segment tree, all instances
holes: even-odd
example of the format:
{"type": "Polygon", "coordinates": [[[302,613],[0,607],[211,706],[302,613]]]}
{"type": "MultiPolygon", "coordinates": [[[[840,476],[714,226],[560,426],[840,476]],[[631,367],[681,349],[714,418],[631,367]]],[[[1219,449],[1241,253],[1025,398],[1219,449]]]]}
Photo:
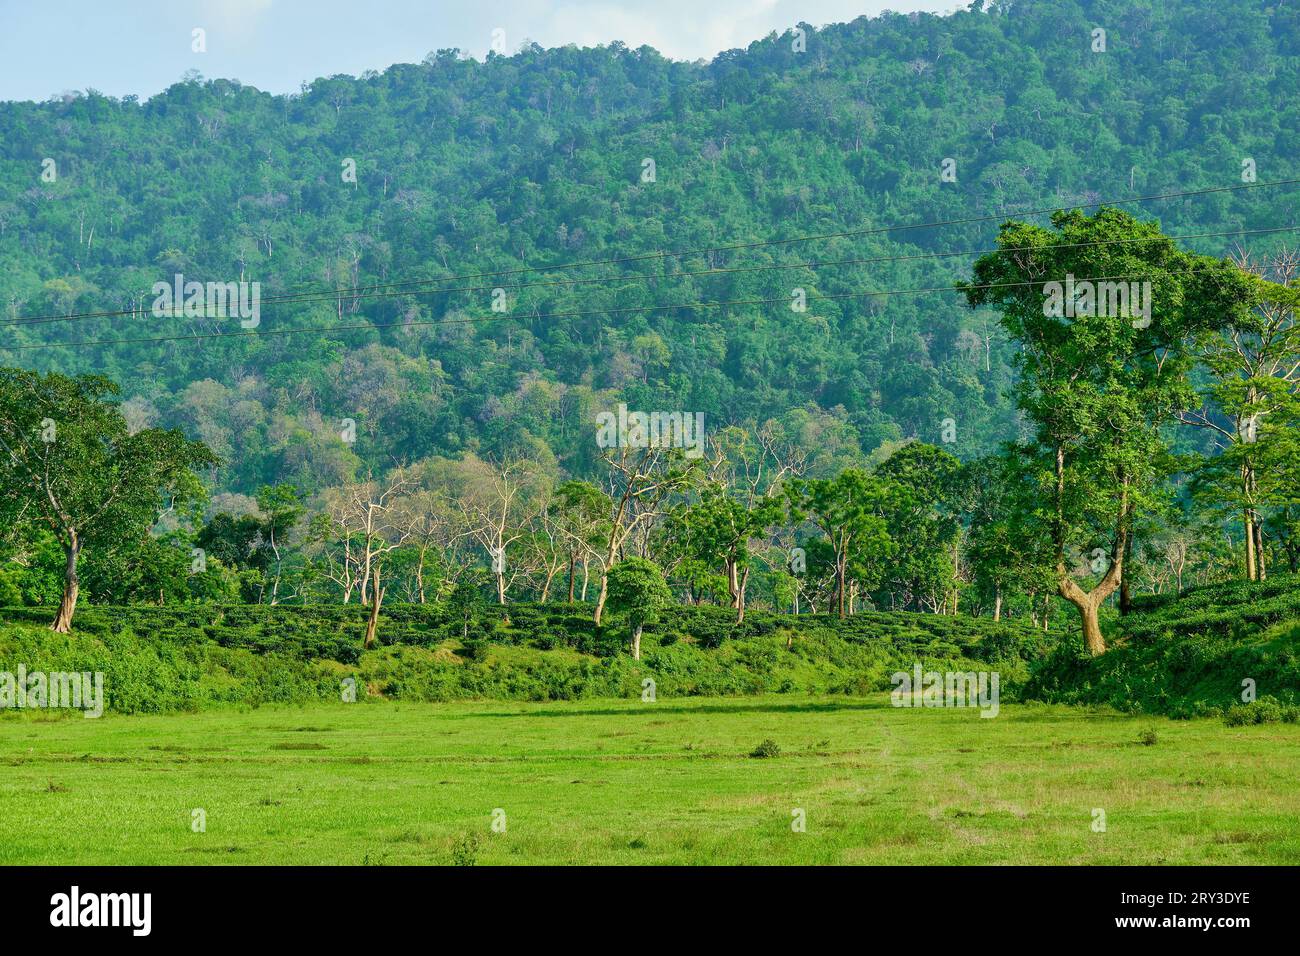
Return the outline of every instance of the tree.
{"type": "Polygon", "coordinates": [[[969,553],[976,587],[991,601],[994,620],[1002,620],[1009,597],[1018,592],[1029,596],[1031,616],[1037,621],[1036,598],[1055,590],[1056,574],[1048,536],[1041,525],[1039,491],[1034,470],[1027,466],[1021,449],[1011,445],[1000,454],[986,456],[966,464],[962,469],[963,509],[969,523],[969,553]]]}
{"type": "Polygon", "coordinates": [[[115,400],[118,386],[100,375],[74,377],[0,368],[0,512],[11,522],[32,522],[44,526],[57,538],[65,557],[63,594],[51,629],[63,633],[70,632],[79,592],[78,561],[84,550],[100,548],[109,550],[140,540],[157,520],[162,503],[171,509],[201,499],[204,490],[195,469],[216,465],[216,456],[202,443],[186,439],[179,431],[147,428],[131,434],[115,400]]]}
{"type": "Polygon", "coordinates": [[[1228,316],[1223,326],[1206,332],[1198,343],[1198,356],[1213,376],[1204,393],[1209,405],[1217,406],[1217,416],[1207,406],[1180,416],[1184,422],[1210,430],[1221,453],[1199,468],[1200,484],[1215,505],[1232,507],[1242,519],[1246,577],[1253,581],[1266,576],[1263,542],[1263,507],[1288,504],[1285,475],[1294,459],[1283,446],[1290,443],[1300,417],[1300,399],[1295,392],[1300,380],[1300,327],[1294,315],[1300,300],[1300,252],[1286,250],[1263,262],[1241,253],[1235,260],[1242,270],[1257,276],[1252,307],[1228,316]]]}
{"type": "Polygon", "coordinates": [[[716,567],[721,564],[732,609],[736,611],[736,624],[744,621],[746,590],[751,571],[751,540],[766,533],[766,529],[782,518],[784,509],[778,498],[763,498],[751,506],[731,494],[729,489],[717,483],[710,483],[703,490],[697,503],[674,515],[673,522],[679,526],[683,545],[687,552],[696,556],[704,567],[716,567]]]}
{"type": "Polygon", "coordinates": [[[1124,212],[1104,208],[1091,218],[1078,211],[1055,213],[1051,229],[1011,221],[1001,228],[998,251],[976,261],[973,282],[960,284],[972,306],[999,306],[1004,328],[1019,344],[1016,402],[1036,428],[1026,459],[1035,463],[1055,561],[1058,593],[1078,609],[1084,643],[1093,655],[1106,651],[1097,613],[1102,602],[1120,586],[1134,514],[1152,507],[1154,492],[1171,462],[1162,428],[1193,403],[1191,338],[1239,313],[1249,297],[1250,282],[1233,264],[1183,252],[1151,222],[1140,222],[1124,212]],[[1077,583],[1068,555],[1073,551],[1094,552],[1102,549],[1100,579],[1089,592],[1077,583]]]}
{"type": "Polygon", "coordinates": [[[461,623],[462,641],[467,640],[469,624],[474,617],[485,605],[480,574],[472,574],[464,577],[456,583],[447,601],[449,609],[455,619],[461,623]]]}
{"type": "Polygon", "coordinates": [[[427,603],[426,579],[431,567],[435,577],[434,592],[435,596],[458,577],[464,563],[461,551],[461,540],[454,519],[454,507],[442,494],[426,489],[420,489],[398,500],[393,523],[407,530],[409,546],[414,552],[414,595],[420,604],[427,603]]]}
{"type": "Polygon", "coordinates": [[[547,527],[563,541],[568,565],[568,602],[575,602],[575,582],[577,561],[581,560],[584,569],[583,600],[586,594],[586,570],[590,561],[598,559],[601,542],[606,539],[608,530],[606,524],[610,511],[610,499],[595,485],[585,481],[572,480],[562,483],[556,490],[553,499],[544,516],[547,527]]]}
{"type": "Polygon", "coordinates": [[[282,570],[282,548],[288,535],[298,523],[305,511],[297,488],[291,484],[280,484],[275,486],[264,486],[257,495],[257,502],[261,515],[264,546],[270,550],[273,558],[272,585],[269,604],[278,604],[282,570]]]}
{"type": "Polygon", "coordinates": [[[668,504],[671,497],[692,487],[698,478],[702,459],[686,459],[678,450],[653,447],[638,449],[622,447],[604,454],[603,459],[607,465],[607,496],[613,508],[606,524],[608,535],[598,556],[603,573],[593,621],[599,626],[608,597],[608,575],[622,557],[625,547],[640,532],[643,548],[648,541],[651,525],[668,514],[668,504]]]}
{"type": "Polygon", "coordinates": [[[626,619],[631,626],[630,647],[633,658],[640,660],[641,639],[644,626],[657,620],[659,609],[672,603],[672,595],[657,565],[645,558],[633,556],[624,559],[614,566],[607,575],[607,600],[612,610],[626,619]]]}
{"type": "Polygon", "coordinates": [[[963,529],[956,510],[961,465],[954,456],[932,445],[912,440],[893,452],[876,470],[876,475],[894,481],[899,493],[893,498],[887,513],[888,529],[895,547],[886,576],[887,583],[903,591],[903,607],[914,602],[919,609],[957,612],[960,578],[963,529]]]}
{"type": "Polygon", "coordinates": [[[769,529],[784,516],[783,481],[803,471],[805,456],[787,447],[779,449],[772,427],[761,429],[754,434],[733,426],[723,430],[712,439],[714,455],[707,483],[703,486],[698,503],[677,516],[685,529],[684,540],[695,555],[708,564],[721,563],[728,593],[738,624],[744,621],[747,586],[751,575],[753,552],[764,545],[769,529]]]}
{"type": "Polygon", "coordinates": [[[381,481],[372,478],[329,490],[324,494],[326,510],[324,517],[319,516],[313,521],[312,536],[325,551],[330,567],[330,576],[342,589],[344,603],[349,603],[354,589],[358,590],[361,602],[369,602],[375,566],[403,544],[410,533],[410,527],[400,521],[402,514],[399,504],[403,496],[413,485],[412,479],[398,471],[381,481]],[[341,561],[333,559],[335,542],[342,547],[341,561]]]}
{"type": "Polygon", "coordinates": [[[498,462],[483,461],[475,456],[468,456],[439,471],[448,499],[454,502],[460,513],[462,536],[476,542],[487,552],[496,584],[497,604],[505,605],[511,581],[525,569],[509,559],[508,553],[513,546],[530,535],[544,510],[551,482],[550,474],[538,463],[525,458],[514,458],[498,462]]]}
{"type": "Polygon", "coordinates": [[[791,517],[796,521],[808,520],[822,532],[832,549],[836,587],[837,614],[843,619],[848,614],[848,586],[851,577],[860,583],[867,583],[882,570],[881,563],[893,550],[893,543],[888,533],[885,513],[899,493],[892,482],[856,468],[850,468],[831,479],[796,479],[791,482],[788,493],[791,517]]]}

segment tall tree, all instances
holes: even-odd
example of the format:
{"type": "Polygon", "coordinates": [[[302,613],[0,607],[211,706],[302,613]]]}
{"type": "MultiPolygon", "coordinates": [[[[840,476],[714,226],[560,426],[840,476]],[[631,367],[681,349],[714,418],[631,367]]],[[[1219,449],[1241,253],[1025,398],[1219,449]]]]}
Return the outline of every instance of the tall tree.
{"type": "Polygon", "coordinates": [[[1199,357],[1213,375],[1204,395],[1208,405],[1182,415],[1182,421],[1210,430],[1221,453],[1201,467],[1200,482],[1216,505],[1228,504],[1240,515],[1243,531],[1245,572],[1249,580],[1265,577],[1263,508],[1270,504],[1285,504],[1287,495],[1283,487],[1291,456],[1282,449],[1300,420],[1300,401],[1296,393],[1300,378],[1300,326],[1295,319],[1300,297],[1300,252],[1288,249],[1264,260],[1241,253],[1235,258],[1240,268],[1258,277],[1252,307],[1229,316],[1222,327],[1208,330],[1199,341],[1199,357]]]}
{"type": "Polygon", "coordinates": [[[271,582],[270,604],[278,605],[283,566],[283,551],[286,545],[286,539],[301,519],[305,511],[297,488],[291,484],[281,484],[273,486],[264,486],[257,495],[257,501],[262,520],[263,545],[270,551],[272,559],[270,572],[271,582]]]}
{"type": "Polygon", "coordinates": [[[1055,213],[1052,229],[1011,221],[1001,228],[997,251],[977,260],[973,282],[960,284],[972,306],[998,306],[1005,330],[1019,343],[1017,401],[1036,431],[1028,459],[1037,463],[1056,569],[1058,593],[1078,609],[1084,643],[1092,654],[1101,654],[1106,647],[1099,623],[1099,605],[1120,586],[1134,512],[1148,508],[1168,457],[1163,428],[1195,401],[1189,377],[1192,338],[1240,313],[1251,292],[1249,279],[1230,263],[1180,251],[1155,223],[1141,222],[1121,211],[1104,208],[1091,218],[1078,211],[1055,213]],[[1099,582],[1087,591],[1076,580],[1069,557],[1071,551],[1093,552],[1099,545],[1107,554],[1099,582]]]}
{"type": "Polygon", "coordinates": [[[893,481],[899,490],[887,515],[890,536],[896,547],[886,576],[886,585],[901,590],[905,606],[914,602],[919,609],[934,611],[949,610],[955,614],[958,608],[963,530],[957,509],[961,465],[954,456],[932,445],[913,441],[896,450],[876,470],[876,474],[893,481]]]}
{"type": "Polygon", "coordinates": [[[178,431],[147,428],[131,433],[115,399],[118,386],[100,375],[74,377],[0,368],[0,509],[11,522],[29,521],[46,527],[57,539],[64,552],[64,588],[52,630],[70,633],[79,593],[78,562],[84,551],[131,545],[146,536],[162,511],[201,499],[205,491],[195,470],[216,465],[216,457],[204,444],[187,439],[178,431]]]}
{"type": "Polygon", "coordinates": [[[607,466],[606,494],[610,504],[610,514],[604,526],[609,531],[598,555],[602,573],[601,582],[593,620],[599,627],[608,597],[608,576],[610,571],[624,556],[624,549],[639,536],[643,551],[647,548],[652,525],[667,515],[672,497],[690,490],[700,478],[703,459],[688,459],[677,449],[654,447],[634,449],[625,446],[605,452],[603,459],[607,466]]]}

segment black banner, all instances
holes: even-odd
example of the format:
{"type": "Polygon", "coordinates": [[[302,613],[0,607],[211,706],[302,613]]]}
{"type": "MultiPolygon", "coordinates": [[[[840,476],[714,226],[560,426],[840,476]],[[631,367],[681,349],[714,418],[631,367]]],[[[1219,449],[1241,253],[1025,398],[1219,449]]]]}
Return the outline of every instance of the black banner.
{"type": "Polygon", "coordinates": [[[1002,938],[1030,933],[1039,940],[1115,939],[1176,940],[1181,946],[1194,936],[1226,946],[1260,931],[1282,933],[1295,923],[1293,868],[1104,868],[1026,867],[654,869],[650,868],[497,869],[493,868],[50,867],[0,869],[0,904],[6,943],[37,937],[76,936],[78,943],[111,938],[129,944],[264,941],[343,943],[372,934],[469,931],[497,942],[514,933],[536,945],[542,927],[565,928],[565,937],[610,940],[620,927],[636,936],[687,921],[699,927],[695,935],[725,939],[763,938],[770,929],[836,932],[856,924],[874,934],[896,928],[899,940],[1002,938]]]}

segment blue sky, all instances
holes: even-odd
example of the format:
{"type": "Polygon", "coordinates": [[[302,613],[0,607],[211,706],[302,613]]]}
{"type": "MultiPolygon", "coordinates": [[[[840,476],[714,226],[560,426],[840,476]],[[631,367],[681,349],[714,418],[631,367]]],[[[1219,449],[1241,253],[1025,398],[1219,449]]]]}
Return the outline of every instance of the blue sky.
{"type": "Polygon", "coordinates": [[[633,47],[648,44],[677,59],[707,58],[802,21],[818,25],[877,14],[885,9],[946,12],[968,4],[966,0],[561,0],[0,0],[0,100],[43,100],[68,90],[96,89],[108,95],[152,97],[191,69],[209,78],[226,77],[275,93],[292,92],[316,77],[386,68],[396,62],[417,62],[434,49],[457,47],[481,58],[491,48],[493,31],[503,29],[507,52],[514,52],[527,39],[548,47],[574,43],[584,46],[620,40],[633,47]],[[206,52],[193,52],[192,30],[205,30],[206,52]]]}

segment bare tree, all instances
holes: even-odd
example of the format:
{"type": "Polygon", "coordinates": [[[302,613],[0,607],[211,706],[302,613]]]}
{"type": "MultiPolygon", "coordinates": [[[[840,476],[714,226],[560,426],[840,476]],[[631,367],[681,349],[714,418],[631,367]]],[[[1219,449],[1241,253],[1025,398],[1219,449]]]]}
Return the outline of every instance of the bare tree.
{"type": "Polygon", "coordinates": [[[517,578],[527,573],[527,565],[506,560],[509,549],[532,532],[539,522],[549,494],[550,478],[537,463],[522,458],[488,463],[472,455],[450,465],[448,494],[458,510],[460,525],[459,537],[474,541],[486,551],[490,560],[499,604],[505,605],[508,591],[517,578]]]}
{"type": "Polygon", "coordinates": [[[594,622],[600,625],[608,595],[607,573],[631,545],[636,553],[644,557],[649,545],[650,531],[656,521],[665,517],[671,496],[690,488],[700,475],[703,459],[686,459],[680,451],[656,447],[637,449],[621,447],[607,452],[601,457],[608,467],[605,482],[612,509],[605,546],[597,555],[601,576],[600,590],[595,609],[594,622]]]}
{"type": "Polygon", "coordinates": [[[375,566],[404,543],[410,535],[410,528],[397,519],[401,513],[398,507],[402,495],[413,486],[413,481],[399,470],[382,481],[371,478],[326,491],[324,495],[325,509],[331,534],[342,546],[342,560],[330,576],[340,584],[344,591],[344,603],[348,603],[355,588],[362,603],[370,601],[375,566]]]}

